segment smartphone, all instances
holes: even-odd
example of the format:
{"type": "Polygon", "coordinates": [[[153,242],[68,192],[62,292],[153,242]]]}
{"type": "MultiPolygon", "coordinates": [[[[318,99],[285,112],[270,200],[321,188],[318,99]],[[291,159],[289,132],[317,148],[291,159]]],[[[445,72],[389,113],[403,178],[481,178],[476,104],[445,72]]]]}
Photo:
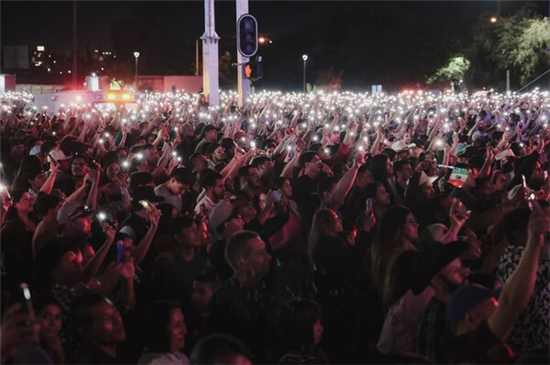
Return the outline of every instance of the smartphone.
{"type": "MultiPolygon", "coordinates": [[[[20,305],[21,303],[20,313],[29,314],[34,314],[33,306],[32,301],[30,289],[26,283],[21,283],[19,287],[20,291],[20,305]]],[[[32,325],[32,321],[25,321],[18,324],[21,326],[28,326],[32,325]]]]}
{"type": "Polygon", "coordinates": [[[463,168],[459,168],[455,167],[452,172],[450,177],[448,183],[458,188],[462,188],[464,184],[468,178],[470,173],[469,169],[463,168]]]}
{"type": "Polygon", "coordinates": [[[116,229],[116,227],[115,223],[106,213],[102,212],[98,212],[97,216],[99,221],[102,222],[104,222],[110,225],[111,227],[116,229]]]}
{"type": "Polygon", "coordinates": [[[522,184],[523,188],[527,188],[527,184],[525,175],[522,175],[522,184]]]}
{"type": "Polygon", "coordinates": [[[52,160],[53,160],[56,165],[59,165],[58,161],[49,153],[48,152],[48,157],[52,160]]]}
{"type": "Polygon", "coordinates": [[[12,200],[12,198],[9,192],[8,187],[2,184],[0,184],[0,195],[4,193],[5,191],[6,199],[8,200],[12,200]]]}
{"type": "Polygon", "coordinates": [[[532,211],[534,210],[533,201],[537,199],[536,198],[535,193],[531,192],[533,193],[530,193],[527,200],[529,209],[532,211]]]}
{"type": "Polygon", "coordinates": [[[158,210],[152,203],[147,200],[141,200],[140,199],[139,204],[149,212],[155,213],[159,211],[158,210]]]}
{"type": "Polygon", "coordinates": [[[238,151],[243,154],[247,153],[245,152],[247,151],[245,151],[238,145],[236,141],[233,141],[233,143],[238,151]]]}
{"type": "Polygon", "coordinates": [[[374,199],[372,198],[367,198],[366,201],[366,207],[365,211],[369,212],[372,211],[373,211],[374,205],[374,199]]]}
{"type": "Polygon", "coordinates": [[[117,251],[116,262],[119,263],[123,262],[124,258],[124,245],[122,240],[118,240],[120,241],[117,241],[117,251]]]}
{"type": "Polygon", "coordinates": [[[279,190],[274,190],[272,194],[272,198],[274,202],[280,202],[282,197],[282,192],[279,190]]]}

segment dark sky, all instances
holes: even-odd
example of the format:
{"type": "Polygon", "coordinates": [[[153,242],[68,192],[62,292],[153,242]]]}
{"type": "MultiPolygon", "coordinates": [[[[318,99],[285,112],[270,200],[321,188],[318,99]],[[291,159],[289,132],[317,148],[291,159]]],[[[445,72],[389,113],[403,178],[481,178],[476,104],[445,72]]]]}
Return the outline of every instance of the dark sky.
{"type": "MultiPolygon", "coordinates": [[[[286,87],[285,80],[292,79],[288,86],[299,79],[302,53],[310,54],[308,75],[332,67],[337,71],[342,71],[345,84],[358,87],[362,82],[369,83],[386,82],[392,75],[413,82],[426,76],[419,73],[427,73],[467,41],[466,35],[480,14],[496,14],[497,1],[349,1],[264,1],[256,0],[249,3],[250,12],[258,19],[260,33],[271,33],[274,43],[259,50],[264,59],[264,78],[261,82],[266,86],[286,87]]],[[[99,46],[105,51],[113,51],[132,62],[134,50],[141,51],[140,64],[144,74],[188,74],[194,59],[194,41],[204,32],[204,3],[200,1],[108,1],[78,1],[78,42],[80,51],[99,46]]],[[[1,45],[35,45],[41,43],[49,45],[53,51],[61,52],[70,49],[72,44],[72,1],[1,1],[1,45]]],[[[228,51],[235,55],[233,41],[236,18],[234,1],[216,1],[216,30],[220,37],[220,53],[228,51]]],[[[502,15],[510,14],[517,10],[523,1],[501,1],[502,15]]],[[[540,1],[534,5],[539,14],[548,15],[548,1],[540,1]]]]}

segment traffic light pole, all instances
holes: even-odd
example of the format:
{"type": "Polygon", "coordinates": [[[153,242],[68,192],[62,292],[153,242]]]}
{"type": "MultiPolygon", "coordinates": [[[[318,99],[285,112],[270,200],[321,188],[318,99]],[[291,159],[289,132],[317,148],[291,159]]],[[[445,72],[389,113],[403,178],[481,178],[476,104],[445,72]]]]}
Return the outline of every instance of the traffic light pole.
{"type": "Polygon", "coordinates": [[[218,57],[219,53],[218,48],[218,41],[220,39],[215,30],[215,17],[214,0],[205,0],[205,32],[201,37],[203,44],[203,90],[210,106],[219,106],[219,80],[218,57]]]}
{"type": "MultiPolygon", "coordinates": [[[[247,104],[247,100],[250,95],[250,82],[245,75],[245,71],[246,63],[249,62],[249,58],[242,56],[240,52],[237,49],[237,59],[238,97],[238,106],[242,107],[247,104]]],[[[236,0],[236,16],[237,22],[241,16],[248,13],[248,0],[236,0]]]]}

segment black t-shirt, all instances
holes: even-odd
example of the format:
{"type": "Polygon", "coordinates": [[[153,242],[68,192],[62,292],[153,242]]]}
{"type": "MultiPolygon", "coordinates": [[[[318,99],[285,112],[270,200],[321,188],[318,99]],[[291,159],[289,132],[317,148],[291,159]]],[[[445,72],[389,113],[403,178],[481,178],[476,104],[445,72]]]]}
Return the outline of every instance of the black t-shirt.
{"type": "Polygon", "coordinates": [[[260,282],[255,288],[250,289],[242,287],[241,284],[233,279],[231,279],[223,283],[222,287],[216,292],[212,299],[211,306],[211,313],[205,322],[204,331],[204,335],[220,332],[230,334],[242,340],[252,352],[256,356],[263,357],[265,347],[269,344],[267,340],[272,323],[273,304],[273,299],[267,287],[264,282],[260,282]]]}
{"type": "Polygon", "coordinates": [[[201,254],[197,252],[192,260],[187,261],[175,252],[162,257],[155,259],[152,278],[152,283],[158,299],[165,299],[180,303],[184,312],[191,308],[191,294],[193,282],[195,277],[203,273],[207,265],[207,259],[201,254]]]}
{"type": "Polygon", "coordinates": [[[227,280],[233,276],[233,270],[230,266],[225,258],[225,252],[226,240],[217,240],[212,246],[208,254],[208,268],[216,272],[222,281],[227,280]]]}
{"type": "Polygon", "coordinates": [[[317,181],[305,175],[293,180],[293,198],[296,202],[300,211],[301,216],[305,224],[309,228],[316,210],[320,205],[320,199],[317,193],[317,181]]]}
{"type": "Polygon", "coordinates": [[[23,222],[17,217],[13,219],[6,221],[2,227],[0,236],[2,257],[2,263],[7,275],[4,283],[6,283],[5,290],[16,291],[18,286],[22,282],[29,282],[34,270],[34,262],[32,252],[32,240],[34,232],[27,230],[23,222]]]}
{"type": "Polygon", "coordinates": [[[331,295],[343,294],[351,289],[355,289],[355,281],[361,262],[362,257],[360,244],[352,247],[347,247],[343,239],[336,237],[325,236],[320,239],[315,248],[313,254],[313,279],[320,293],[331,295]]]}

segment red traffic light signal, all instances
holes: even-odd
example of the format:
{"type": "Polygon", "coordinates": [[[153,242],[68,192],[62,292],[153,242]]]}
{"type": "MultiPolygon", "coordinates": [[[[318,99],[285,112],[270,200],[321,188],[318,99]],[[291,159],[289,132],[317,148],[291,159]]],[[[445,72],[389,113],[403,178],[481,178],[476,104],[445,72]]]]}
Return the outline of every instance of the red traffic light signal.
{"type": "Polygon", "coordinates": [[[256,56],[254,61],[246,63],[245,68],[245,77],[253,81],[257,81],[263,77],[263,70],[262,57],[260,56],[256,56]]]}
{"type": "Polygon", "coordinates": [[[252,15],[248,14],[243,14],[239,19],[237,23],[237,47],[239,52],[243,57],[247,57],[249,58],[255,55],[258,49],[258,26],[257,21],[252,15]]]}

